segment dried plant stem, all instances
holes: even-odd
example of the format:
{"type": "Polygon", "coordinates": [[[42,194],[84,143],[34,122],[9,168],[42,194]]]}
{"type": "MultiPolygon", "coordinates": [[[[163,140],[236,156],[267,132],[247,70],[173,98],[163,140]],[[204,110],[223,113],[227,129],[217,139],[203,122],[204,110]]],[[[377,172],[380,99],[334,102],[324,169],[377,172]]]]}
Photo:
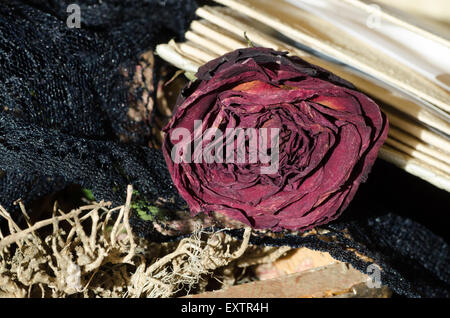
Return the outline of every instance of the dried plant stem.
{"type": "MultiPolygon", "coordinates": [[[[31,227],[27,228],[29,229],[22,230],[13,222],[10,216],[0,204],[0,215],[4,217],[9,221],[15,224],[15,229],[19,232],[14,233],[7,237],[3,239],[0,243],[0,250],[4,248],[25,238],[29,234],[39,229],[52,224],[56,221],[56,222],[60,222],[74,217],[78,215],[84,211],[95,209],[97,205],[90,205],[82,207],[67,214],[63,216],[55,217],[54,219],[44,220],[36,223],[31,227]]],[[[110,202],[106,203],[102,201],[99,205],[105,207],[110,206],[110,202]]]]}

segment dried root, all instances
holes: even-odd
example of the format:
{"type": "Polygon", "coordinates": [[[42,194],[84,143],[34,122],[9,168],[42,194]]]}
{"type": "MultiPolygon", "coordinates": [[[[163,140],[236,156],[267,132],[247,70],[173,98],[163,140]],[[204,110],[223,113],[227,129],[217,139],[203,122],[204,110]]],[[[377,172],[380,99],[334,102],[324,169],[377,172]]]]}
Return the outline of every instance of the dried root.
{"type": "Polygon", "coordinates": [[[32,224],[23,205],[19,202],[23,214],[28,223],[28,228],[21,230],[5,209],[0,206],[0,216],[8,221],[10,234],[6,237],[0,232],[0,297],[170,297],[181,293],[186,294],[206,276],[215,270],[241,258],[248,249],[251,230],[246,228],[242,242],[234,239],[222,232],[208,233],[199,228],[191,237],[181,240],[177,245],[173,243],[156,244],[134,237],[129,222],[131,200],[133,191],[129,185],[125,205],[110,209],[110,202],[93,203],[65,214],[55,205],[52,218],[32,224]],[[43,234],[51,226],[51,233],[43,234]]]}

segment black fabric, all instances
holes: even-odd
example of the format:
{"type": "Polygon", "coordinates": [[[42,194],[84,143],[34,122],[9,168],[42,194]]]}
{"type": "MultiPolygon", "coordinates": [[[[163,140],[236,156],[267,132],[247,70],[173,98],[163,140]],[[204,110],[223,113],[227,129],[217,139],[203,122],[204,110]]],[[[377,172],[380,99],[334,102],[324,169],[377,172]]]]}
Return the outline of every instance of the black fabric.
{"type": "Polygon", "coordinates": [[[123,202],[126,184],[130,183],[151,201],[162,198],[175,203],[182,204],[171,182],[160,153],[147,146],[152,131],[149,122],[137,122],[127,116],[130,100],[141,96],[130,96],[130,81],[133,77],[140,54],[173,37],[181,38],[194,14],[196,6],[194,0],[137,0],[78,1],[81,17],[81,28],[68,28],[67,20],[72,12],[66,12],[73,0],[43,1],[26,1],[8,0],[0,4],[0,136],[0,181],[0,203],[11,210],[13,200],[21,198],[28,202],[38,197],[61,189],[69,184],[76,183],[92,190],[95,197],[111,200],[116,204],[123,202]]]}
{"type": "MultiPolygon", "coordinates": [[[[96,198],[123,204],[126,185],[131,183],[146,202],[161,202],[169,209],[188,212],[172,183],[161,152],[147,147],[151,136],[151,121],[136,122],[127,115],[130,102],[140,97],[141,91],[135,91],[136,96],[130,96],[130,85],[140,54],[173,37],[181,38],[194,15],[195,5],[194,0],[127,0],[77,1],[81,8],[82,28],[73,30],[67,27],[67,7],[73,0],[29,1],[7,0],[0,3],[0,203],[18,217],[17,208],[11,203],[20,197],[27,203],[73,184],[78,184],[91,190],[96,198]]],[[[412,297],[448,297],[450,287],[448,233],[446,215],[450,202],[448,194],[378,159],[366,184],[361,186],[353,202],[340,219],[324,227],[329,233],[304,237],[290,233],[271,235],[262,233],[251,238],[254,244],[302,246],[329,252],[336,258],[350,263],[364,273],[369,263],[358,258],[349,248],[353,248],[370,257],[382,268],[382,282],[389,285],[397,294],[412,297]]],[[[178,240],[180,235],[166,236],[156,231],[152,222],[142,220],[134,214],[132,224],[136,233],[156,241],[178,240]]],[[[230,234],[240,238],[243,230],[229,230],[230,234]]]]}

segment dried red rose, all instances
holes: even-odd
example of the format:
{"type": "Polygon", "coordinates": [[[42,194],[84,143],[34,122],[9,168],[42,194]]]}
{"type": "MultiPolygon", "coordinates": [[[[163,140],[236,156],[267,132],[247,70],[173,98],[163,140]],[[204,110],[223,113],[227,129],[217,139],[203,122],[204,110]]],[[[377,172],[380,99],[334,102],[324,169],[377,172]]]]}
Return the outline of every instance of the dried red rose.
{"type": "Polygon", "coordinates": [[[248,48],[231,52],[202,66],[196,75],[198,79],[183,90],[177,103],[176,113],[164,130],[166,134],[163,149],[167,164],[175,185],[190,207],[192,214],[218,212],[259,229],[289,230],[305,230],[337,218],[353,198],[360,183],[365,180],[387,135],[388,123],[385,116],[371,99],[356,90],[353,85],[323,69],[308,63],[297,57],[288,57],[286,53],[264,48],[248,48]],[[238,138],[228,139],[227,128],[242,128],[245,133],[238,138]],[[265,157],[257,153],[262,145],[269,149],[265,157]],[[227,145],[236,147],[235,154],[227,153],[227,145]],[[238,161],[238,153],[246,153],[245,162],[238,161]],[[274,169],[263,172],[269,165],[274,169]]]}

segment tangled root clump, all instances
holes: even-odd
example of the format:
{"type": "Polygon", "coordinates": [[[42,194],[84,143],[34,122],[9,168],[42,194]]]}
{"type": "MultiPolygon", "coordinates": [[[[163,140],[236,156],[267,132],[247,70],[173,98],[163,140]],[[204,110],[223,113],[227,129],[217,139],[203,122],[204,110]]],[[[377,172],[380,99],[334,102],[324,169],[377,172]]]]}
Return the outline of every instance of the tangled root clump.
{"type": "Polygon", "coordinates": [[[191,236],[176,243],[167,243],[159,244],[136,238],[133,234],[129,221],[133,188],[128,186],[126,204],[112,209],[109,202],[96,202],[65,213],[55,205],[52,218],[32,224],[23,204],[19,200],[19,205],[28,225],[27,229],[20,229],[5,209],[0,206],[0,216],[8,221],[9,235],[5,236],[0,231],[0,297],[172,297],[182,292],[187,295],[207,275],[217,269],[228,265],[242,257],[248,248],[251,232],[250,227],[246,229],[241,242],[222,232],[207,232],[199,227],[191,236]],[[52,232],[45,234],[45,228],[52,226],[52,232]]]}

